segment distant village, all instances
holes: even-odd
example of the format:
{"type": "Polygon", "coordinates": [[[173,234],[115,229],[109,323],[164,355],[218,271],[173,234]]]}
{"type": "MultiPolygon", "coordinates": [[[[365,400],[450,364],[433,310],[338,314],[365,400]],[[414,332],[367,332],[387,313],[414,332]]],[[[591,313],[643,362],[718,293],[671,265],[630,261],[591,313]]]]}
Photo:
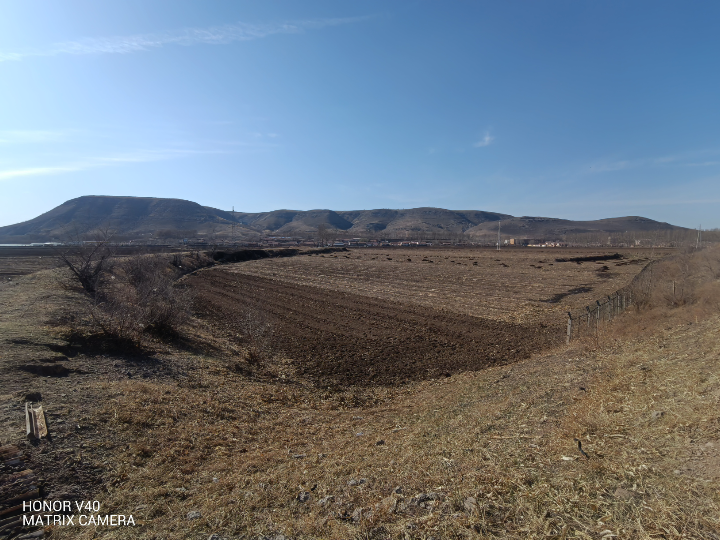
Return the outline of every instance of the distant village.
{"type": "Polygon", "coordinates": [[[228,247],[249,248],[346,247],[351,248],[374,247],[400,247],[404,248],[442,246],[498,248],[536,248],[593,247],[642,248],[674,248],[686,246],[697,246],[720,241],[720,230],[695,231],[691,230],[655,231],[610,234],[606,232],[569,233],[561,235],[561,239],[504,237],[486,235],[481,237],[467,235],[460,233],[447,238],[422,239],[421,233],[408,234],[409,238],[364,238],[360,237],[342,238],[337,230],[331,234],[301,237],[257,234],[253,237],[238,238],[225,234],[194,234],[181,237],[182,231],[177,232],[164,230],[157,233],[140,233],[132,237],[125,235],[110,235],[99,239],[90,234],[85,236],[88,240],[43,242],[21,245],[37,247],[51,247],[65,245],[109,243],[122,246],[148,246],[191,249],[228,247]]]}

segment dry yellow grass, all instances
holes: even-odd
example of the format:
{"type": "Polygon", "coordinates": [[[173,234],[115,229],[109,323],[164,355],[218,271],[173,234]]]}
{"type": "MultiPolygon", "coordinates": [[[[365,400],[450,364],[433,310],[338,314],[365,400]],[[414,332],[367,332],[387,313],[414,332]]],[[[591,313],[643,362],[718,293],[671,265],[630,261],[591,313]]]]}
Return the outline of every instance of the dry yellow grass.
{"type": "MultiPolygon", "coordinates": [[[[279,533],[296,538],[712,538],[720,533],[718,490],[720,441],[719,317],[605,345],[582,344],[519,364],[420,383],[394,392],[383,390],[331,394],[293,382],[254,382],[237,377],[218,358],[194,358],[188,381],[175,385],[127,381],[103,384],[108,398],[102,417],[125,437],[129,445],[109,473],[108,493],[97,496],[117,513],[131,513],[143,523],[134,529],[109,529],[102,534],[108,538],[190,538],[215,533],[236,539],[279,533]],[[200,510],[202,518],[190,522],[185,517],[192,510],[200,510]],[[589,460],[579,452],[574,438],[580,439],[589,460]],[[310,493],[307,502],[297,500],[301,492],[310,493]]],[[[93,530],[57,530],[59,538],[91,538],[93,530]]],[[[631,316],[619,319],[627,326],[631,316]]]]}

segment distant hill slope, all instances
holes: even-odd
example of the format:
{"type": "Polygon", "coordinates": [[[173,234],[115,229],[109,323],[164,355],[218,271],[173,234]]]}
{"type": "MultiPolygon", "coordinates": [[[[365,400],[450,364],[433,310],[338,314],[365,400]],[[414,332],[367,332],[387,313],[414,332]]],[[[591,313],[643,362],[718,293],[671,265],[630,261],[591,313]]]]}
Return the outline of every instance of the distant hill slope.
{"type": "Polygon", "coordinates": [[[499,220],[503,236],[554,239],[567,234],[636,232],[686,229],[640,217],[626,217],[587,221],[576,221],[539,217],[516,217],[505,214],[475,210],[448,210],[439,208],[389,209],[338,211],[323,209],[305,211],[285,210],[257,213],[229,212],[178,199],[102,196],[83,196],[69,201],[29,221],[0,228],[0,243],[21,243],[47,241],[60,241],[96,235],[106,230],[121,238],[229,237],[233,233],[237,239],[256,237],[260,235],[293,236],[310,236],[316,234],[319,226],[338,231],[344,237],[387,237],[401,238],[413,235],[438,238],[465,233],[473,238],[496,234],[499,220]]]}
{"type": "Polygon", "coordinates": [[[44,214],[25,222],[0,228],[0,239],[7,243],[11,241],[42,241],[65,240],[78,236],[86,236],[109,231],[119,235],[142,236],[161,233],[165,231],[183,231],[189,234],[207,234],[214,227],[223,229],[233,224],[236,220],[231,213],[216,209],[202,206],[197,203],[178,199],[100,196],[83,196],[66,202],[44,214]]]}

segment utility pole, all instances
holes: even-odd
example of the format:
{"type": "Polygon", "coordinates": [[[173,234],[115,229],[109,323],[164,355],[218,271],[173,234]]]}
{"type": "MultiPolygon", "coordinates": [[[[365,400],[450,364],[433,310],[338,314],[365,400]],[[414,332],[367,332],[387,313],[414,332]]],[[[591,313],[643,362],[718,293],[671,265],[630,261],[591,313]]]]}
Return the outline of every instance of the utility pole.
{"type": "Polygon", "coordinates": [[[500,250],[500,231],[501,221],[499,221],[498,224],[498,235],[497,246],[497,250],[500,250]]]}
{"type": "Polygon", "coordinates": [[[701,224],[698,228],[696,242],[696,249],[698,249],[700,242],[701,228],[701,224]]]}

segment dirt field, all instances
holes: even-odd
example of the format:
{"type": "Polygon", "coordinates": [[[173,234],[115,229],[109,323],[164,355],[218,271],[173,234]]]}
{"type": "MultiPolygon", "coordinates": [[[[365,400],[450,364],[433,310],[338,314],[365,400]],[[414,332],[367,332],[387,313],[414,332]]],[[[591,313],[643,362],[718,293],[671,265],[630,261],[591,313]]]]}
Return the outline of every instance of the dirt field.
{"type": "Polygon", "coordinates": [[[0,247],[0,282],[19,276],[59,266],[58,261],[54,258],[55,253],[52,248],[36,247],[0,247]]]}
{"type": "Polygon", "coordinates": [[[294,257],[285,259],[253,261],[234,267],[233,272],[357,294],[364,296],[443,309],[466,315],[522,324],[560,320],[570,309],[590,304],[624,286],[651,260],[667,255],[670,250],[516,248],[497,251],[485,249],[406,248],[402,249],[353,249],[346,253],[294,257]],[[556,262],[557,258],[570,259],[577,257],[608,256],[619,252],[623,258],[617,260],[581,262],[556,262]]]}
{"type": "Polygon", "coordinates": [[[375,385],[397,385],[411,380],[449,376],[454,373],[516,361],[560,342],[562,327],[537,324],[523,325],[469,316],[411,303],[402,303],[326,288],[243,274],[236,266],[233,272],[222,268],[203,271],[185,278],[195,293],[196,314],[211,323],[213,328],[222,331],[225,337],[241,334],[246,314],[264,314],[274,329],[273,344],[292,360],[299,374],[310,376],[322,386],[375,385]]]}
{"type": "Polygon", "coordinates": [[[386,250],[359,249],[345,252],[253,261],[202,271],[187,277],[185,282],[196,292],[195,313],[210,324],[216,334],[224,338],[242,335],[246,317],[264,318],[275,330],[272,340],[274,347],[292,360],[299,374],[313,378],[321,387],[395,385],[418,379],[429,379],[514,362],[563,342],[566,312],[627,284],[649,259],[650,253],[627,253],[614,259],[597,261],[572,261],[576,258],[615,256],[615,252],[579,250],[510,250],[500,251],[470,249],[386,250]]]}

